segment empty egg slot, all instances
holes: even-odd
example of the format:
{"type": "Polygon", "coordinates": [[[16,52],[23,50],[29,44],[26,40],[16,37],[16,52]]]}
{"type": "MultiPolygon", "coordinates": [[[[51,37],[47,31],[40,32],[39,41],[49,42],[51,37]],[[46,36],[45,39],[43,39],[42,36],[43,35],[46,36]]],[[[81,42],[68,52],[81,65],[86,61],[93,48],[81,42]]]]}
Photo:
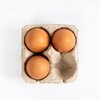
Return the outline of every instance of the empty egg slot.
{"type": "Polygon", "coordinates": [[[72,78],[75,73],[77,69],[77,66],[75,58],[72,54],[73,53],[62,53],[62,56],[60,57],[62,57],[58,67],[61,75],[63,79],[63,83],[64,82],[71,78],[71,76],[72,78]]]}

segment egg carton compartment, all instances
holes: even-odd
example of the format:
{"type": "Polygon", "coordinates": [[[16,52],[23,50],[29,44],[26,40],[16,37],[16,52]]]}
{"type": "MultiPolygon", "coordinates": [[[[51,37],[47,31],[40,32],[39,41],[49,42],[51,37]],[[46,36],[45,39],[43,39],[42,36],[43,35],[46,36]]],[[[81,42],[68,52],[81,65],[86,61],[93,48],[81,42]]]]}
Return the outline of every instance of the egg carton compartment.
{"type": "Polygon", "coordinates": [[[77,50],[78,38],[77,33],[78,33],[77,29],[74,25],[58,24],[41,24],[39,25],[27,25],[22,28],[22,76],[25,81],[25,82],[32,83],[38,82],[43,83],[66,83],[71,82],[75,80],[76,80],[77,74],[77,67],[78,63],[77,50]],[[48,31],[48,32],[50,36],[51,37],[56,30],[62,28],[67,28],[71,30],[75,33],[77,42],[76,43],[76,44],[74,48],[74,49],[69,52],[65,53],[61,53],[57,51],[53,48],[53,47],[51,43],[48,48],[43,52],[43,56],[44,55],[48,58],[50,62],[50,66],[51,68],[50,72],[47,77],[41,80],[38,80],[38,81],[31,78],[26,74],[25,69],[25,63],[27,60],[29,58],[34,55],[34,53],[28,50],[24,43],[24,38],[26,34],[30,29],[34,28],[36,27],[40,27],[48,31]]]}

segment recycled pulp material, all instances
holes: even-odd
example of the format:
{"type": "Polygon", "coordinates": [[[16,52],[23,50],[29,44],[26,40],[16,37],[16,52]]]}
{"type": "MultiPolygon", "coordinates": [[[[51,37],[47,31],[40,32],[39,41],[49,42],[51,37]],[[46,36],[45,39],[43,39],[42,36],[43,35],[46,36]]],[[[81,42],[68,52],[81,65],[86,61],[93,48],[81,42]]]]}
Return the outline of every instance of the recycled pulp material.
{"type": "MultiPolygon", "coordinates": [[[[72,51],[65,53],[61,53],[57,51],[53,48],[52,44],[50,44],[47,50],[43,52],[43,56],[44,55],[49,59],[51,67],[51,70],[48,76],[44,79],[39,81],[41,83],[64,83],[62,82],[66,83],[71,82],[75,80],[77,75],[77,62],[78,64],[77,57],[77,42],[75,47],[72,51]]],[[[24,39],[25,35],[27,32],[28,31],[32,28],[38,27],[42,27],[43,29],[47,30],[51,38],[52,35],[57,29],[62,28],[62,27],[71,29],[75,34],[76,36],[76,40],[77,38],[77,32],[78,32],[76,27],[73,25],[57,24],[41,24],[39,25],[27,25],[22,28],[22,75],[23,79],[27,82],[32,83],[38,82],[38,81],[31,78],[26,74],[25,69],[25,63],[27,59],[33,55],[34,55],[34,53],[28,50],[25,45],[24,43],[24,39]]]]}

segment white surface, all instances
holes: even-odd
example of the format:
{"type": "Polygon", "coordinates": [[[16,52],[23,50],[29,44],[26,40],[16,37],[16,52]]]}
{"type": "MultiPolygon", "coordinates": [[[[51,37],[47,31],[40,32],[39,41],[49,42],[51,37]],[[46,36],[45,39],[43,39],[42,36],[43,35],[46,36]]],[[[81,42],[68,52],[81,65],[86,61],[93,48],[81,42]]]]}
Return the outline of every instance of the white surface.
{"type": "Polygon", "coordinates": [[[100,10],[100,5],[99,0],[46,0],[0,0],[0,100],[32,100],[62,100],[74,100],[100,100],[100,43],[100,10]],[[21,56],[20,58],[21,52],[21,27],[22,27],[27,24],[60,24],[58,23],[67,24],[73,24],[77,26],[79,30],[79,68],[77,81],[73,83],[67,84],[34,84],[28,84],[23,81],[21,77],[21,56]]]}

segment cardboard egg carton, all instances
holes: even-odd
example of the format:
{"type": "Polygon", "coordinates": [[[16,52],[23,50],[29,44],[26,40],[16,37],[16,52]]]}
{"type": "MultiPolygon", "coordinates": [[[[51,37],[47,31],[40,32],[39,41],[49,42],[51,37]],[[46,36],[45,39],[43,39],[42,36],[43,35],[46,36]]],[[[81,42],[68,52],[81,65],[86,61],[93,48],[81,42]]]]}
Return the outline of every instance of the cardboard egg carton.
{"type": "MultiPolygon", "coordinates": [[[[78,62],[77,51],[77,42],[79,41],[77,41],[75,47],[72,51],[65,53],[61,53],[57,51],[53,48],[52,44],[50,44],[47,50],[43,52],[43,56],[44,55],[49,59],[50,63],[51,70],[50,71],[49,75],[45,78],[41,80],[39,80],[40,83],[66,83],[71,82],[75,80],[76,80],[77,74],[77,66],[78,62]]],[[[76,27],[74,25],[58,24],[41,24],[39,25],[27,25],[22,28],[22,76],[25,81],[25,82],[34,83],[39,81],[33,79],[28,76],[25,71],[25,63],[27,59],[31,57],[31,56],[35,54],[34,53],[28,50],[25,45],[24,42],[24,38],[26,33],[32,28],[38,27],[42,27],[43,29],[47,30],[51,38],[52,35],[57,29],[62,28],[66,28],[70,29],[74,32],[76,36],[76,41],[77,39],[78,40],[77,36],[77,32],[78,32],[76,27]]]]}

